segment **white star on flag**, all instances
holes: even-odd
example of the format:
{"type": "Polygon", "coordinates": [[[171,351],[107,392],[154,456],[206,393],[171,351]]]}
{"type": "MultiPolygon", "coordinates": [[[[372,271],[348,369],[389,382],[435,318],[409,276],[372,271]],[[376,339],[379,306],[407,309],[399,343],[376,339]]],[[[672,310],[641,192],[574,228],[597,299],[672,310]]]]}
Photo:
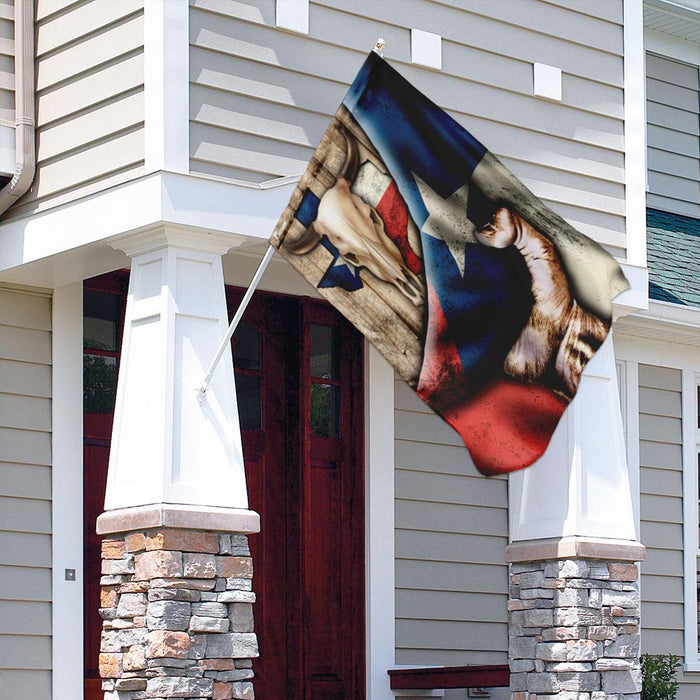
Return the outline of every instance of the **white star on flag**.
{"type": "Polygon", "coordinates": [[[467,207],[469,192],[468,184],[465,184],[454,192],[446,199],[438,194],[417,175],[413,173],[419,191],[429,215],[422,227],[423,233],[444,241],[448,247],[462,276],[464,275],[465,261],[465,249],[466,243],[476,243],[474,234],[475,227],[467,217],[467,207]]]}

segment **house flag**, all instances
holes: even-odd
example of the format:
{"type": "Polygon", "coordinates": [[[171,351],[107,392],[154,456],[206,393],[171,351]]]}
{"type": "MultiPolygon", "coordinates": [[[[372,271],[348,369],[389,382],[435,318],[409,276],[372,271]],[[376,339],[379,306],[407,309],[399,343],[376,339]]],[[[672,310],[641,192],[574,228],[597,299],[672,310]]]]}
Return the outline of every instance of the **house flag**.
{"type": "Polygon", "coordinates": [[[426,403],[459,433],[479,470],[485,474],[504,473],[530,465],[542,455],[563,412],[576,393],[583,369],[607,336],[611,323],[613,298],[630,286],[612,256],[545,206],[474,137],[403,78],[376,53],[372,51],[356,77],[293,194],[271,238],[271,244],[368,338],[426,403]]]}

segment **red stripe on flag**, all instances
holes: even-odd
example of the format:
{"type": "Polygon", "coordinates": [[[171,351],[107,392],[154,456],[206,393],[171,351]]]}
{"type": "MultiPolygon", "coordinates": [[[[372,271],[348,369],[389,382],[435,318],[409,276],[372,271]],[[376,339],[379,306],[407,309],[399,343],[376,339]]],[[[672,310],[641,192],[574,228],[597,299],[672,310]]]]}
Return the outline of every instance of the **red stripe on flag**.
{"type": "Polygon", "coordinates": [[[497,380],[475,395],[469,396],[468,385],[456,347],[447,332],[447,323],[435,291],[428,281],[428,322],[422,367],[416,391],[421,398],[460,434],[476,466],[482,474],[491,475],[510,472],[528,466],[542,456],[561,417],[568,404],[552,391],[541,386],[525,384],[508,378],[497,380]]]}
{"type": "Polygon", "coordinates": [[[505,473],[529,466],[542,456],[561,417],[568,404],[551,390],[535,385],[527,385],[507,378],[494,383],[474,397],[466,404],[445,418],[461,435],[477,468],[484,474],[491,475],[505,473]]]}
{"type": "Polygon", "coordinates": [[[408,213],[406,205],[398,190],[396,183],[392,180],[382,196],[376,207],[376,211],[384,223],[386,233],[399,249],[409,270],[419,275],[422,271],[422,262],[410,246],[408,239],[408,213]]]}

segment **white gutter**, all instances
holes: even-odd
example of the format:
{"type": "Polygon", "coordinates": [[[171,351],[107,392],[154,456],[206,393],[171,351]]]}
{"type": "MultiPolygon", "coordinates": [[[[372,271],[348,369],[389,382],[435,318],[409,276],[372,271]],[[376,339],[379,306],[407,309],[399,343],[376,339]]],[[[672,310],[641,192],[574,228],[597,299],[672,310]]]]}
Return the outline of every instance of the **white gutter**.
{"type": "Polygon", "coordinates": [[[14,13],[15,59],[15,120],[16,166],[14,176],[0,191],[0,215],[4,212],[28,190],[34,178],[36,164],[35,149],[35,90],[34,67],[34,0],[15,0],[14,13]]]}

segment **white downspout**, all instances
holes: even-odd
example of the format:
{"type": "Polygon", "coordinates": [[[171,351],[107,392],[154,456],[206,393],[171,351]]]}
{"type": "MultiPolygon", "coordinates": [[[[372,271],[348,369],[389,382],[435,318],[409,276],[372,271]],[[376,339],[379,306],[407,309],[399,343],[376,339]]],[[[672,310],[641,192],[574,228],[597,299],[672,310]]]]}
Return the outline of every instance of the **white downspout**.
{"type": "Polygon", "coordinates": [[[0,191],[0,215],[4,212],[28,190],[34,178],[36,162],[35,151],[35,90],[34,67],[34,0],[15,0],[14,11],[15,61],[15,124],[16,166],[14,176],[0,191]]]}

